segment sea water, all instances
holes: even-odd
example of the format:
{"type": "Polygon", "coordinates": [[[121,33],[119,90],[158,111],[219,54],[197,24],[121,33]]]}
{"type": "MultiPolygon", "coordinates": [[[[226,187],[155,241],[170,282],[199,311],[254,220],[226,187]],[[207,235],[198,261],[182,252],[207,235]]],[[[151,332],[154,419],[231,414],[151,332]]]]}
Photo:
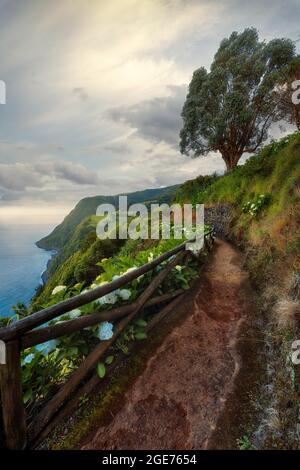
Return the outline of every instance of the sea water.
{"type": "Polygon", "coordinates": [[[5,317],[13,315],[12,306],[20,302],[28,304],[35,293],[35,289],[42,283],[41,275],[46,268],[48,261],[53,253],[38,248],[34,243],[38,240],[49,233],[52,228],[48,225],[6,225],[0,224],[0,317],[5,317]]]}

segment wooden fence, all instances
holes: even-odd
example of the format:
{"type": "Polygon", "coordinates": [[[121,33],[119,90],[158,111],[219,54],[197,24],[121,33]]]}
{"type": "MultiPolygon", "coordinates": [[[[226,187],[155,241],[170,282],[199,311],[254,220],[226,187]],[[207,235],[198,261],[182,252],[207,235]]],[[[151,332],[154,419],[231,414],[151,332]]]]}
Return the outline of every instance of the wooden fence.
{"type": "MultiPolygon", "coordinates": [[[[169,311],[168,306],[183,295],[184,290],[179,290],[153,298],[152,295],[174,267],[186,257],[190,255],[192,251],[186,250],[185,242],[148,263],[120,277],[116,280],[37,312],[6,327],[0,329],[0,340],[4,341],[6,348],[6,363],[0,365],[0,379],[3,422],[6,445],[9,449],[23,449],[30,443],[35,442],[50,431],[54,424],[58,422],[63,408],[68,409],[68,400],[71,405],[83,395],[91,391],[97,382],[94,374],[87,382],[87,377],[92,373],[100,359],[116,340],[120,334],[139,312],[144,308],[170,302],[165,309],[154,317],[151,327],[169,311]],[[27,425],[23,402],[21,365],[20,354],[22,350],[64,335],[67,335],[102,322],[117,320],[112,338],[98,343],[67,381],[45,405],[34,419],[27,425]],[[121,306],[107,311],[99,311],[91,314],[50,326],[38,327],[61,315],[91,302],[129,283],[140,276],[154,269],[166,260],[170,260],[166,266],[159,272],[133,304],[121,306]]],[[[210,251],[214,241],[214,231],[210,230],[204,236],[204,247],[210,251]]]]}

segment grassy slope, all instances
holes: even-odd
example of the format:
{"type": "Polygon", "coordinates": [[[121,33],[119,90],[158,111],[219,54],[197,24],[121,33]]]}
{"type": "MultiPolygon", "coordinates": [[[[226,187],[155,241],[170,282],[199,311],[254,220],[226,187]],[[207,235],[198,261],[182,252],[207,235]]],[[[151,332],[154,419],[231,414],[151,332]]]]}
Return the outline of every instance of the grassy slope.
{"type": "Polygon", "coordinates": [[[89,285],[101,271],[97,264],[102,258],[108,258],[117,253],[123,243],[118,240],[99,240],[96,235],[96,227],[97,219],[94,215],[83,220],[75,230],[74,234],[64,248],[53,260],[50,266],[49,275],[46,284],[33,301],[33,309],[38,309],[50,299],[52,290],[55,286],[60,285],[72,286],[79,282],[85,285],[89,285]]]}
{"type": "MultiPolygon", "coordinates": [[[[209,205],[213,205],[217,203],[231,203],[234,208],[234,217],[232,227],[232,237],[243,244],[247,244],[251,252],[248,263],[254,279],[258,284],[266,278],[266,270],[272,275],[273,263],[279,260],[282,272],[287,266],[296,265],[295,269],[299,269],[299,259],[300,237],[298,233],[299,217],[300,171],[300,133],[283,140],[265,147],[262,152],[248,160],[245,165],[238,167],[233,171],[221,177],[211,176],[199,177],[194,180],[186,182],[177,192],[176,197],[177,202],[204,202],[209,205]],[[255,199],[258,194],[269,194],[271,198],[269,205],[256,217],[243,213],[242,208],[244,204],[255,199]]],[[[39,302],[45,301],[54,287],[59,284],[73,285],[86,279],[90,282],[97,274],[96,264],[101,258],[109,256],[120,248],[121,244],[111,243],[104,243],[96,239],[95,228],[97,221],[95,216],[87,217],[78,224],[58,256],[53,259],[49,269],[49,279],[43,293],[38,297],[39,302]]]]}
{"type": "Polygon", "coordinates": [[[277,256],[292,260],[299,267],[299,254],[300,242],[299,227],[300,217],[299,213],[300,201],[300,133],[295,133],[288,137],[265,147],[260,153],[252,157],[243,165],[223,176],[212,179],[212,184],[206,186],[200,177],[196,185],[196,180],[185,183],[178,192],[176,199],[186,202],[188,198],[192,202],[204,203],[209,206],[220,203],[231,204],[233,208],[233,220],[231,228],[232,237],[239,242],[258,248],[259,254],[262,258],[262,268],[267,258],[275,261],[277,256]],[[243,207],[248,201],[253,202],[261,193],[270,197],[270,201],[256,217],[248,213],[243,213],[243,207]]]}
{"type": "Polygon", "coordinates": [[[255,436],[250,429],[244,431],[251,445],[257,446],[257,438],[259,434],[259,446],[265,448],[299,448],[299,414],[300,370],[291,363],[291,345],[293,341],[300,338],[300,325],[299,318],[293,318],[291,306],[297,305],[296,310],[300,313],[300,145],[300,132],[267,146],[259,153],[251,158],[243,165],[223,176],[215,178],[209,186],[202,178],[185,183],[178,192],[176,198],[183,202],[204,203],[208,206],[219,204],[231,204],[233,216],[230,231],[233,240],[245,250],[247,267],[253,283],[256,287],[258,308],[261,313],[259,320],[264,340],[262,348],[266,370],[261,380],[261,392],[255,399],[255,406],[261,413],[261,426],[255,436]],[[260,194],[268,195],[270,201],[255,215],[243,212],[243,207],[246,203],[255,201],[260,194]],[[277,307],[283,300],[289,307],[282,309],[277,307]],[[280,321],[288,319],[284,326],[280,325],[280,321]],[[286,317],[282,319],[282,311],[286,317]]]}
{"type": "MultiPolygon", "coordinates": [[[[74,231],[83,220],[92,215],[96,214],[96,210],[99,205],[105,203],[109,203],[114,205],[118,205],[118,199],[119,195],[113,196],[97,196],[85,198],[79,201],[75,208],[67,215],[63,222],[54,229],[52,233],[37,242],[37,245],[41,248],[49,250],[52,249],[62,249],[67,242],[68,244],[74,231]]],[[[147,203],[159,201],[167,201],[172,198],[179,185],[175,185],[166,188],[148,189],[143,191],[139,191],[127,194],[128,200],[128,204],[139,203],[147,203]]]]}
{"type": "MultiPolygon", "coordinates": [[[[54,287],[61,284],[71,286],[79,282],[89,284],[99,273],[99,267],[95,264],[103,258],[109,257],[118,252],[119,248],[123,245],[123,241],[100,241],[96,236],[96,226],[99,219],[94,215],[99,204],[104,203],[118,204],[118,196],[98,196],[94,197],[82,199],[64,220],[60,225],[56,227],[52,233],[38,242],[37,245],[42,248],[49,249],[59,249],[58,254],[52,258],[47,268],[45,275],[47,281],[43,290],[40,289],[33,303],[33,308],[36,309],[48,301],[50,295],[54,287]]],[[[178,185],[168,187],[141,191],[128,194],[128,204],[139,203],[143,203],[147,205],[155,202],[159,203],[168,202],[173,198],[178,186],[178,185]]]]}

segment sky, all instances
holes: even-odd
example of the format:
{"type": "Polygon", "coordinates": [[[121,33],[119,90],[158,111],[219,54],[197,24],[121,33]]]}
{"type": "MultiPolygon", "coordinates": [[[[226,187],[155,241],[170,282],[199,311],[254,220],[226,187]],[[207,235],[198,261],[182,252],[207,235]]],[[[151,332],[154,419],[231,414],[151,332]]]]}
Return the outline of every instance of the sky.
{"type": "Polygon", "coordinates": [[[245,27],[254,26],[259,30],[261,39],[269,40],[275,37],[288,37],[296,41],[300,34],[300,0],[251,0],[91,0],[0,0],[0,79],[6,83],[6,105],[0,104],[0,220],[17,220],[32,223],[42,220],[59,221],[82,197],[100,194],[114,194],[181,183],[198,175],[224,171],[223,160],[217,155],[194,159],[181,155],[178,148],[179,132],[182,124],[180,115],[193,71],[201,66],[209,67],[221,40],[235,30],[242,31],[245,27]]]}

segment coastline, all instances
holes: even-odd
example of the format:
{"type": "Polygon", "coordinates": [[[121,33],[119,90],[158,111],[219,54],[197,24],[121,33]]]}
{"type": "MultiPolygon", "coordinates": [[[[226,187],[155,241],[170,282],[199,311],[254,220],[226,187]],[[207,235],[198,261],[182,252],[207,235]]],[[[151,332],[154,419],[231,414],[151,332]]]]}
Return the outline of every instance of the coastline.
{"type": "MultiPolygon", "coordinates": [[[[50,265],[55,256],[57,256],[58,252],[58,250],[47,250],[40,248],[41,249],[47,252],[51,251],[51,256],[48,260],[46,266],[44,270],[41,274],[41,284],[43,287],[46,283],[48,279],[48,275],[47,272],[50,265]]],[[[36,246],[39,248],[37,244],[36,246]]]]}
{"type": "Polygon", "coordinates": [[[13,307],[19,303],[23,303],[27,306],[29,306],[38,289],[42,287],[47,279],[47,271],[50,261],[57,252],[53,250],[39,250],[35,242],[49,227],[43,224],[39,226],[31,224],[22,227],[22,231],[17,224],[2,224],[0,227],[0,239],[1,243],[0,258],[1,263],[0,282],[0,297],[1,301],[0,310],[0,317],[10,317],[14,315],[13,307]]]}

